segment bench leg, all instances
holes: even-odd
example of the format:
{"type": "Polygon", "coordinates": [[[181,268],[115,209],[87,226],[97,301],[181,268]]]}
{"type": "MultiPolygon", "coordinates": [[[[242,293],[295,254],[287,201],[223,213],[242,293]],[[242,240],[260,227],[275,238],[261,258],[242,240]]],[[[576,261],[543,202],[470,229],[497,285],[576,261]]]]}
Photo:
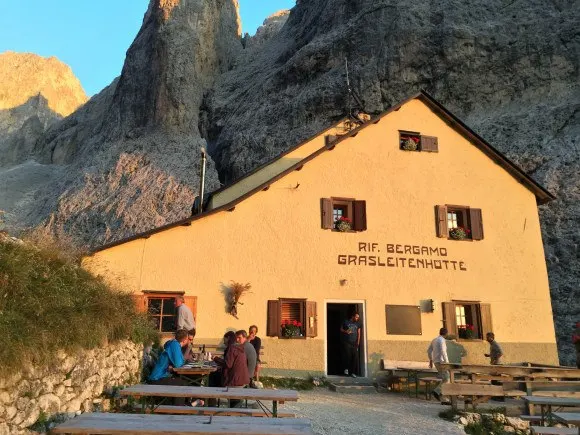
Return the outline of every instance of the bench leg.
{"type": "Polygon", "coordinates": [[[277,401],[273,401],[272,414],[273,417],[276,418],[278,417],[277,407],[278,403],[277,401]]]}

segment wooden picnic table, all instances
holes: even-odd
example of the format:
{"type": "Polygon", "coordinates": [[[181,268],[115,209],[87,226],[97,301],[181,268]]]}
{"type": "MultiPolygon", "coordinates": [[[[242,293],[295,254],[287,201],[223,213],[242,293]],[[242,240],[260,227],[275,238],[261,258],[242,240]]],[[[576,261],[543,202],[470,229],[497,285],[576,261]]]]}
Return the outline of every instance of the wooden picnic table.
{"type": "Polygon", "coordinates": [[[552,411],[552,407],[580,407],[580,398],[561,397],[553,397],[531,396],[524,396],[523,398],[531,405],[539,405],[541,409],[541,425],[543,426],[547,416],[551,420],[553,415],[552,411]]]}
{"type": "Polygon", "coordinates": [[[225,387],[204,387],[182,386],[174,386],[139,384],[120,390],[120,396],[130,396],[138,398],[155,397],[180,397],[193,398],[216,399],[229,399],[254,400],[264,407],[261,401],[272,401],[272,409],[270,411],[273,417],[277,417],[278,409],[278,403],[283,403],[287,401],[298,401],[298,393],[294,390],[279,390],[225,387]]]}
{"type": "MultiPolygon", "coordinates": [[[[207,381],[210,374],[218,370],[218,366],[212,366],[208,365],[193,367],[187,365],[187,364],[183,367],[177,368],[173,368],[173,372],[177,374],[181,378],[193,386],[203,386],[205,381],[207,381]]],[[[206,387],[210,382],[205,382],[206,387]]]]}
{"type": "Polygon", "coordinates": [[[243,435],[249,434],[270,435],[309,435],[314,434],[309,419],[249,419],[245,417],[223,417],[141,414],[95,413],[86,413],[60,424],[53,429],[51,433],[92,434],[145,434],[150,435],[162,433],[198,435],[202,434],[243,435]]]}
{"type": "Polygon", "coordinates": [[[413,380],[415,384],[415,397],[418,397],[419,375],[421,373],[428,373],[430,374],[437,373],[437,370],[435,368],[421,367],[397,366],[394,370],[403,371],[407,372],[406,382],[407,392],[410,397],[411,393],[410,384],[413,380]]]}
{"type": "Polygon", "coordinates": [[[555,419],[569,424],[580,425],[580,412],[554,412],[553,415],[555,419]]]}

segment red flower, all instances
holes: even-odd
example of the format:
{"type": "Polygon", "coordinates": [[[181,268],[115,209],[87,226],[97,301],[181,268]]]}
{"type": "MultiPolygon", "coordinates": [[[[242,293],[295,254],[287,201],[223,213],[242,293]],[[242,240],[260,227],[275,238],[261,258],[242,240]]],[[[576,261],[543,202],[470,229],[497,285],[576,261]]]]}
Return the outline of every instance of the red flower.
{"type": "Polygon", "coordinates": [[[346,217],[341,217],[337,220],[340,221],[346,222],[350,223],[351,221],[352,220],[346,217]]]}

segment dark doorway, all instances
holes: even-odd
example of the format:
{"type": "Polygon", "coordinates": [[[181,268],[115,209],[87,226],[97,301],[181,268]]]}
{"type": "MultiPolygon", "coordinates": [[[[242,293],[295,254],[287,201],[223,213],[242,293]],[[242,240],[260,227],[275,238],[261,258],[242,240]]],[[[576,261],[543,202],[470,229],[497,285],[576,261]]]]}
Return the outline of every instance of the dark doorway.
{"type": "Polygon", "coordinates": [[[341,336],[340,329],[344,321],[349,318],[355,312],[359,314],[360,318],[359,322],[361,326],[361,343],[359,352],[357,376],[362,376],[365,374],[364,359],[365,352],[364,333],[363,329],[365,322],[363,315],[363,304],[349,303],[327,303],[327,338],[327,375],[344,375],[344,368],[341,359],[341,336]]]}

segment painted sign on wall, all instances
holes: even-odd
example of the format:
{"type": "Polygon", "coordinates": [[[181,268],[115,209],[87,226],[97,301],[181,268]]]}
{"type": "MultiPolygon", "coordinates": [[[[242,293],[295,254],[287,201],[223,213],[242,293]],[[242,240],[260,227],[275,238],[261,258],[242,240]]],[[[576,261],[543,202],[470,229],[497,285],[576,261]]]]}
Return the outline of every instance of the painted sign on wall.
{"type": "Polygon", "coordinates": [[[338,254],[337,260],[339,265],[348,266],[363,266],[419,269],[426,269],[456,271],[467,271],[467,267],[464,261],[450,258],[448,255],[447,248],[418,245],[392,244],[382,245],[378,243],[358,242],[358,254],[338,254]]]}

